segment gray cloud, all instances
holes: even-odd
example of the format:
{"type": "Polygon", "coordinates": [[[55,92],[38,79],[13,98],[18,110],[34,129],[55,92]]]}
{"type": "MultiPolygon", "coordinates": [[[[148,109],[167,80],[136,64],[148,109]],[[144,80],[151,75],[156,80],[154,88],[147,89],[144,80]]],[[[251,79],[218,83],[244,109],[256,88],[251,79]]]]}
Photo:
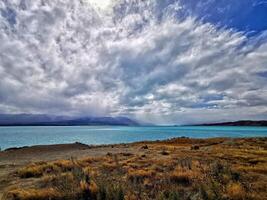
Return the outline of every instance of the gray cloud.
{"type": "Polygon", "coordinates": [[[214,25],[197,21],[194,17],[177,17],[181,8],[178,2],[171,1],[163,5],[161,1],[117,1],[112,12],[97,11],[86,1],[56,0],[11,0],[13,1],[0,1],[0,112],[11,113],[29,112],[34,113],[81,115],[126,115],[149,121],[155,121],[161,123],[183,123],[196,122],[200,119],[215,120],[249,118],[267,118],[267,80],[266,76],[267,56],[267,31],[251,38],[242,33],[219,28],[214,25]]]}

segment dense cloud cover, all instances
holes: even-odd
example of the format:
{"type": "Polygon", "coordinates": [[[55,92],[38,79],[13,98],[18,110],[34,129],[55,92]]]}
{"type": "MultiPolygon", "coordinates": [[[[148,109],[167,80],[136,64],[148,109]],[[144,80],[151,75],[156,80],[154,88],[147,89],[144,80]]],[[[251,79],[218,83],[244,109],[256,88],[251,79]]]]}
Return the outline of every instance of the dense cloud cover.
{"type": "Polygon", "coordinates": [[[185,6],[182,1],[142,0],[127,0],[115,1],[108,9],[100,10],[90,4],[89,0],[1,0],[0,5],[0,113],[36,113],[60,115],[104,116],[128,116],[147,121],[158,123],[190,123],[242,119],[267,119],[267,31],[261,31],[251,36],[236,29],[224,26],[219,26],[214,23],[201,19],[192,12],[185,12],[185,6]]]}

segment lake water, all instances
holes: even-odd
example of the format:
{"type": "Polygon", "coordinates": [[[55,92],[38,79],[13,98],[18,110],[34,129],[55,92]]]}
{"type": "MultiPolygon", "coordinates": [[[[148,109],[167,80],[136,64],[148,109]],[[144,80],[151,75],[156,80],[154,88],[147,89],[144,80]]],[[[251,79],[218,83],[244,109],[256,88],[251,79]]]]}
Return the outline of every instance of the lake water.
{"type": "Polygon", "coordinates": [[[55,127],[51,126],[43,127],[34,127],[28,126],[26,127],[0,127],[0,146],[2,150],[7,148],[14,147],[30,146],[34,145],[55,144],[70,143],[79,142],[87,144],[106,144],[127,143],[146,140],[160,140],[184,136],[194,138],[230,137],[267,137],[267,127],[222,127],[218,126],[214,127],[204,126],[160,127],[131,127],[109,126],[71,126],[55,127]]]}

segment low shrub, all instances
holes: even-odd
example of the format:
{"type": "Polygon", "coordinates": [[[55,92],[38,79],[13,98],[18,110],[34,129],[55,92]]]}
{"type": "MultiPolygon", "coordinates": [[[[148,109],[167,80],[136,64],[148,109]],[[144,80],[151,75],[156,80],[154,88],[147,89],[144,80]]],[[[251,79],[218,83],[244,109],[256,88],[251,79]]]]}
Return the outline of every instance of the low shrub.
{"type": "Polygon", "coordinates": [[[168,151],[164,150],[162,150],[161,153],[161,155],[168,156],[166,155],[170,155],[170,153],[168,151]]]}
{"type": "Polygon", "coordinates": [[[115,186],[107,184],[101,184],[98,191],[96,200],[123,200],[125,199],[125,195],[123,189],[119,184],[119,186],[115,186]]]}
{"type": "Polygon", "coordinates": [[[181,199],[179,197],[179,193],[175,191],[165,191],[161,193],[160,193],[159,197],[156,199],[161,200],[177,200],[181,199]]]}
{"type": "Polygon", "coordinates": [[[140,148],[145,150],[149,149],[148,145],[144,145],[140,148]]]}
{"type": "Polygon", "coordinates": [[[191,145],[191,150],[199,150],[200,148],[200,146],[198,145],[193,145],[192,147],[191,145]]]}

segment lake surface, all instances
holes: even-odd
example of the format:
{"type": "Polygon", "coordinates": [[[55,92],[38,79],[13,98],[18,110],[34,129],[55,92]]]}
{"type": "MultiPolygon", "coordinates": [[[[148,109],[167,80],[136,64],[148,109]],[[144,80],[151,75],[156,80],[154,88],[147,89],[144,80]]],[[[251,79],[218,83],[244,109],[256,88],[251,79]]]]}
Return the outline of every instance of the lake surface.
{"type": "Polygon", "coordinates": [[[267,127],[228,127],[218,126],[214,127],[204,126],[193,126],[169,127],[165,126],[151,127],[132,127],[110,126],[67,126],[57,127],[49,126],[45,127],[31,126],[25,127],[0,127],[0,146],[2,150],[7,148],[14,147],[30,146],[34,145],[55,144],[70,143],[79,142],[87,144],[106,144],[127,143],[148,140],[160,140],[184,136],[194,138],[230,137],[267,137],[267,127]]]}

